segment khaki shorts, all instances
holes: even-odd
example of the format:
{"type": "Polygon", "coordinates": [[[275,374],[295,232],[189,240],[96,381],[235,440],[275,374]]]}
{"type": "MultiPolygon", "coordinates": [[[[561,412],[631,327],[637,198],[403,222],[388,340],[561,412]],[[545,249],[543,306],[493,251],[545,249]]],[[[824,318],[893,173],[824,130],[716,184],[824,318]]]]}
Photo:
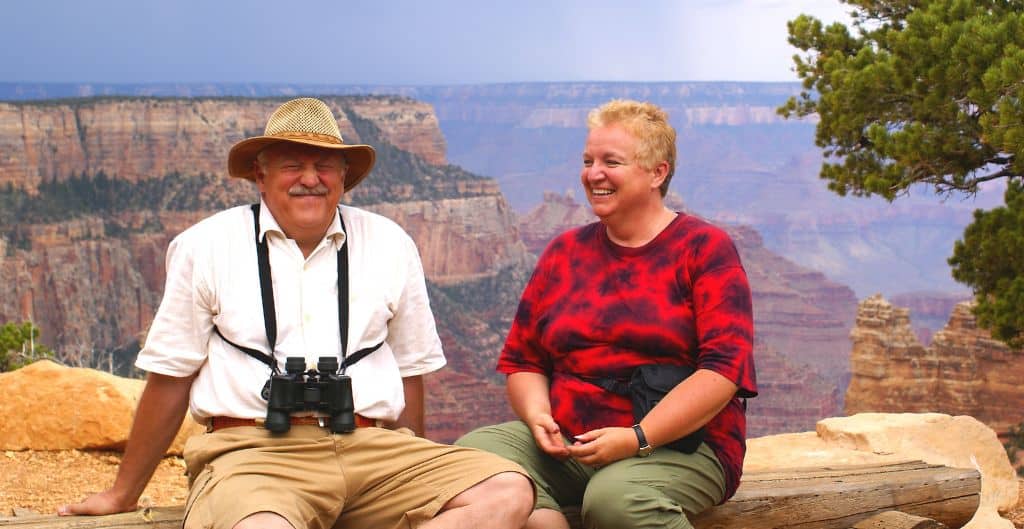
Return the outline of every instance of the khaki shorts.
{"type": "Polygon", "coordinates": [[[335,434],[316,426],[293,426],[286,435],[272,435],[264,428],[247,426],[223,429],[191,438],[184,449],[191,489],[185,512],[184,529],[229,529],[248,515],[266,511],[280,514],[297,529],[360,528],[411,528],[433,518],[449,500],[478,483],[500,472],[526,473],[521,467],[494,455],[468,448],[445,445],[382,428],[360,428],[350,434],[335,434]]]}

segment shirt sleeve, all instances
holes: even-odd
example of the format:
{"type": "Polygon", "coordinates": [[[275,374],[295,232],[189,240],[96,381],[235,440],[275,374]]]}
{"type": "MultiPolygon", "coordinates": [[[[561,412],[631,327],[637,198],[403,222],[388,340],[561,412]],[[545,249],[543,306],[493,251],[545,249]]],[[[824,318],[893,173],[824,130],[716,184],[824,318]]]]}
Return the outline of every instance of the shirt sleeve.
{"type": "Polygon", "coordinates": [[[557,239],[542,254],[523,292],[509,332],[499,358],[496,370],[507,375],[517,372],[531,372],[550,375],[552,368],[550,354],[540,345],[541,321],[547,288],[547,270],[562,245],[557,239]]]}
{"type": "Polygon", "coordinates": [[[135,364],[139,368],[149,372],[176,377],[184,377],[195,373],[207,359],[207,347],[213,326],[213,312],[210,308],[211,295],[204,278],[205,274],[197,270],[196,246],[193,232],[186,232],[173,239],[167,251],[165,266],[167,273],[163,297],[135,364]]]}
{"type": "Polygon", "coordinates": [[[747,398],[757,396],[756,380],[753,357],[753,315],[751,293],[747,278],[738,253],[732,241],[724,231],[713,228],[698,249],[693,261],[696,265],[691,272],[694,309],[696,320],[698,347],[697,367],[717,372],[737,385],[739,397],[747,398]]]}
{"type": "Polygon", "coordinates": [[[391,349],[398,364],[400,373],[402,377],[415,376],[435,371],[446,365],[441,342],[436,329],[436,324],[430,306],[421,259],[413,240],[406,235],[402,239],[406,255],[405,277],[394,315],[388,325],[388,335],[386,340],[391,349]]]}

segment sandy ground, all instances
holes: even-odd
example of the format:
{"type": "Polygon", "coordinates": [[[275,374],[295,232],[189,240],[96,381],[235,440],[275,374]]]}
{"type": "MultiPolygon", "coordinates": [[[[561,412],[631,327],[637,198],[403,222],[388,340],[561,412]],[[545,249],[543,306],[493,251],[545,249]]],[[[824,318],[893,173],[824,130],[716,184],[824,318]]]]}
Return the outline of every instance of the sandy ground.
{"type": "MultiPolygon", "coordinates": [[[[0,516],[34,513],[41,514],[53,514],[61,504],[76,502],[91,493],[98,492],[113,484],[121,454],[117,452],[88,452],[72,450],[68,451],[0,451],[0,516]]],[[[139,503],[144,506],[167,506],[184,504],[187,498],[187,480],[184,474],[184,461],[177,457],[168,457],[162,461],[139,503]]]]}
{"type": "MultiPolygon", "coordinates": [[[[91,493],[103,490],[113,482],[121,454],[116,452],[89,452],[72,450],[45,452],[21,451],[8,451],[0,453],[0,517],[35,514],[53,514],[61,504],[77,501],[91,493]]],[[[139,503],[144,506],[170,506],[183,504],[187,496],[187,481],[184,475],[184,461],[177,457],[163,459],[139,503]]],[[[1017,528],[1024,528],[1024,480],[1021,480],[1021,496],[1017,507],[1007,515],[1017,528]]]]}

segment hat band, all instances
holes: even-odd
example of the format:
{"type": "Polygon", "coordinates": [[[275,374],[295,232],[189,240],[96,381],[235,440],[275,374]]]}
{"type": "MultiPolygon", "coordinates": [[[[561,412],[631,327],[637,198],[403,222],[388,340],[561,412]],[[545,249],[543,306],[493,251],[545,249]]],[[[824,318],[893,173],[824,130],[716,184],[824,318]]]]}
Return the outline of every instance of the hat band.
{"type": "Polygon", "coordinates": [[[330,135],[316,133],[292,131],[281,131],[268,136],[282,138],[315,141],[324,143],[328,143],[340,145],[344,145],[340,138],[330,135]]]}

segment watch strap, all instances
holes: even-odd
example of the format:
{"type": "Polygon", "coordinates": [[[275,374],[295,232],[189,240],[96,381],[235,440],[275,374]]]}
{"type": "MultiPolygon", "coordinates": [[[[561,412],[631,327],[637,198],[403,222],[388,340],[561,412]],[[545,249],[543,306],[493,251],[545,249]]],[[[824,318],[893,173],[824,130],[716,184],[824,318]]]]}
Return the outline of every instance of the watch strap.
{"type": "Polygon", "coordinates": [[[638,441],[638,454],[642,455],[646,455],[650,452],[651,448],[641,427],[639,424],[634,424],[632,427],[637,437],[638,441]]]}

